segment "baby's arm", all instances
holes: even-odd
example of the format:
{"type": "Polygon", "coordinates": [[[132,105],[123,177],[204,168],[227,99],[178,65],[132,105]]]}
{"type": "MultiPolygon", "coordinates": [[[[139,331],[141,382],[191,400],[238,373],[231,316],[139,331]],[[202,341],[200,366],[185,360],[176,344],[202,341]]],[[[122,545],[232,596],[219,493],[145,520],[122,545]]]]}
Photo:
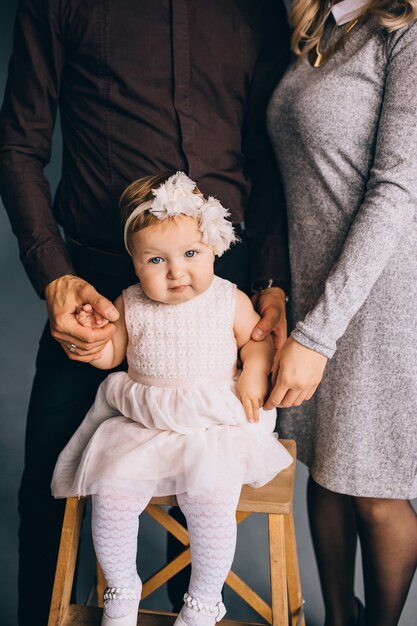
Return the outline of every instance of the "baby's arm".
{"type": "Polygon", "coordinates": [[[243,405],[247,417],[250,422],[259,422],[259,409],[264,403],[268,390],[268,377],[271,370],[273,359],[273,343],[271,337],[267,336],[264,340],[255,342],[251,338],[251,333],[261,317],[255,311],[249,298],[243,292],[236,290],[236,305],[234,327],[234,332],[243,365],[243,370],[237,383],[237,393],[243,405]]]}
{"type": "MultiPolygon", "coordinates": [[[[112,369],[121,363],[124,359],[126,355],[127,342],[128,340],[126,327],[125,323],[123,297],[120,295],[114,303],[114,305],[120,314],[118,320],[114,323],[116,330],[113,334],[110,339],[104,347],[99,357],[91,361],[90,364],[99,369],[112,369]]],[[[84,306],[81,311],[77,311],[77,318],[80,323],[86,326],[93,326],[98,323],[93,311],[85,310],[84,306]]]]}

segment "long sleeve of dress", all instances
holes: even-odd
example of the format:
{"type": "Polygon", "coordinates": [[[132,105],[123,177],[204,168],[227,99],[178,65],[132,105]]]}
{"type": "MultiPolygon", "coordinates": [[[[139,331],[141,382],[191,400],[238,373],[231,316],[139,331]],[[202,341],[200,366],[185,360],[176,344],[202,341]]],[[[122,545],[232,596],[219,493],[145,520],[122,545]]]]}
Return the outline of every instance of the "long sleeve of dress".
{"type": "Polygon", "coordinates": [[[55,121],[64,56],[53,8],[55,3],[44,0],[28,1],[24,0],[19,4],[14,36],[14,52],[11,59],[4,101],[0,116],[0,192],[14,232],[18,239],[21,259],[30,280],[38,293],[42,294],[45,286],[51,281],[61,275],[74,272],[52,210],[51,191],[43,169],[50,159],[53,129],[55,121]]]}
{"type": "Polygon", "coordinates": [[[401,237],[410,228],[415,228],[417,201],[417,24],[392,34],[388,39],[386,79],[373,163],[364,199],[353,221],[340,255],[325,283],[324,290],[316,305],[296,327],[292,335],[299,343],[328,357],[334,355],[337,340],[343,335],[350,321],[363,304],[389,260],[401,243],[401,237]]]}

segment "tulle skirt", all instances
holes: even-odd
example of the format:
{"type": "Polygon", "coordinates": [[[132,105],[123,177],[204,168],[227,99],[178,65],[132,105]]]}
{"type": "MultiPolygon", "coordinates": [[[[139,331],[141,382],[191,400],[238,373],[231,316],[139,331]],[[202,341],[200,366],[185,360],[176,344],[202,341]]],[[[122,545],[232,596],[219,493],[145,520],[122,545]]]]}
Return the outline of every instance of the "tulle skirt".
{"type": "Polygon", "coordinates": [[[151,486],[155,497],[186,492],[190,495],[198,495],[221,485],[241,483],[258,487],[268,482],[279,472],[293,463],[292,457],[278,441],[274,432],[276,412],[260,410],[259,423],[249,423],[241,404],[235,393],[235,379],[218,382],[202,381],[200,385],[164,387],[136,382],[126,372],[117,372],[108,376],[100,386],[94,404],[58,459],[52,482],[52,492],[55,497],[81,496],[121,489],[140,494],[151,486]]]}

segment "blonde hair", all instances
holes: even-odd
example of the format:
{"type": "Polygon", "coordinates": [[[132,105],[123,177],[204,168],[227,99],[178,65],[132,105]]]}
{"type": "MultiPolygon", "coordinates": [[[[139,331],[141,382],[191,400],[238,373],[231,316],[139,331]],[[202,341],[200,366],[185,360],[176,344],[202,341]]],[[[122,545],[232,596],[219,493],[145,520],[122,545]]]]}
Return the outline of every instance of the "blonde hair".
{"type": "MultiPolygon", "coordinates": [[[[291,22],[294,28],[291,40],[292,50],[301,58],[306,57],[310,51],[319,43],[323,34],[325,22],[328,15],[328,2],[323,0],[293,0],[290,16],[291,22]]],[[[373,0],[369,0],[359,15],[359,18],[368,15],[378,16],[380,25],[388,31],[393,32],[409,24],[417,19],[417,0],[373,0]]],[[[355,20],[346,24],[343,30],[343,35],[351,27],[355,20]]]]}
{"type": "MultiPolygon", "coordinates": [[[[122,222],[124,225],[132,213],[139,205],[146,201],[154,198],[152,190],[157,188],[173,175],[173,172],[146,176],[132,182],[123,192],[120,198],[119,205],[122,222]]],[[[131,239],[133,234],[148,227],[161,224],[161,220],[147,209],[139,214],[128,224],[126,236],[129,250],[131,247],[131,239]]],[[[176,221],[179,216],[168,216],[163,222],[176,221]]],[[[196,186],[193,193],[202,195],[200,191],[196,186]]]]}

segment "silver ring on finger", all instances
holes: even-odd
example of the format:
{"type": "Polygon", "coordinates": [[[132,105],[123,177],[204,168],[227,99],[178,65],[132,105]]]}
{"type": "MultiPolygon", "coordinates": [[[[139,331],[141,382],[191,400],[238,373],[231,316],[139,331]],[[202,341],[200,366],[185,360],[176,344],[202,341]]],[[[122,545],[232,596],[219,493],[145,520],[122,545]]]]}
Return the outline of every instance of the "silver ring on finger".
{"type": "Polygon", "coordinates": [[[77,346],[73,343],[71,343],[69,347],[69,352],[73,354],[76,354],[77,346]]]}

